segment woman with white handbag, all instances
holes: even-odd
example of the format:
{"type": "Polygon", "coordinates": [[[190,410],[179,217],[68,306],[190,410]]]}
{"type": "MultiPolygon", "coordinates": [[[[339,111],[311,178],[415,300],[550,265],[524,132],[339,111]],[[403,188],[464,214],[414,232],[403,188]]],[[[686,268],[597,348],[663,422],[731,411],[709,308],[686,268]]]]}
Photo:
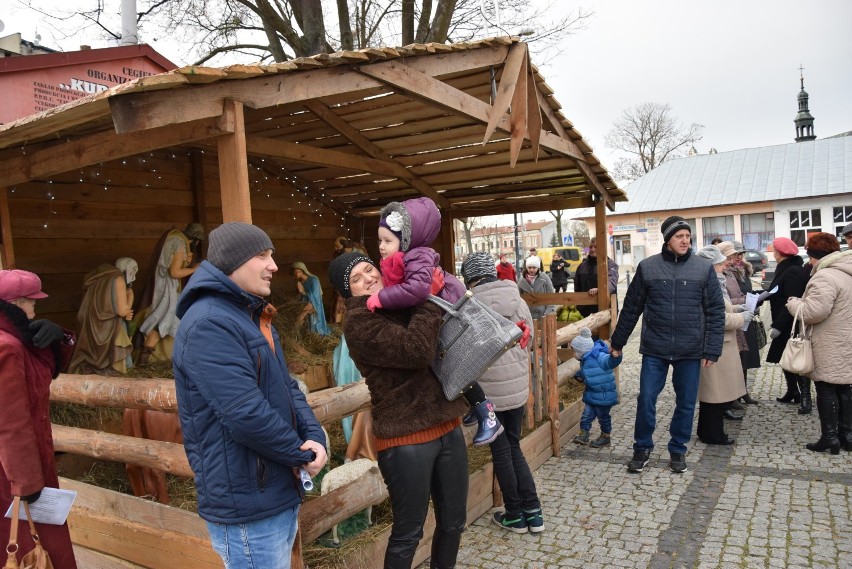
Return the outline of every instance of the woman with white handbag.
{"type": "Polygon", "coordinates": [[[852,333],[852,251],[840,252],[837,237],[828,233],[817,233],[810,236],[807,243],[807,251],[813,271],[802,298],[788,298],[786,306],[791,315],[799,314],[809,332],[812,350],[814,367],[809,376],[814,382],[816,390],[816,400],[821,429],[821,437],[817,442],[807,444],[806,448],[815,452],[829,451],[838,455],[841,448],[852,452],[852,355],[846,350],[852,333]]]}

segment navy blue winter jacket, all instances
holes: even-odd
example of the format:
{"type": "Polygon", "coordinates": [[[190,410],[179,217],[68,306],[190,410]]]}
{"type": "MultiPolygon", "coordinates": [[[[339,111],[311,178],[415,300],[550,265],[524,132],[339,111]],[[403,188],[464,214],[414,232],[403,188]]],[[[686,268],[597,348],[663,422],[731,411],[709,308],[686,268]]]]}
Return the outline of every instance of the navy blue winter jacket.
{"type": "Polygon", "coordinates": [[[198,497],[198,513],[204,519],[212,522],[235,524],[265,519],[301,503],[304,495],[292,469],[313,460],[313,452],[298,450],[306,439],[326,444],[322,428],[287,370],[277,332],[273,327],[274,353],[258,325],[267,301],[245,292],[215,266],[205,260],[192,276],[177,305],[177,315],[181,320],[175,340],[173,361],[180,421],[183,431],[185,449],[194,474],[198,497]]]}
{"type": "Polygon", "coordinates": [[[661,254],[651,256],[639,263],[635,276],[628,289],[611,343],[614,349],[622,350],[641,315],[642,321],[640,353],[673,361],[684,359],[705,359],[716,362],[721,355],[724,336],[725,308],[720,285],[712,265],[705,259],[693,255],[691,250],[679,257],[664,245],[661,254]]]}
{"type": "Polygon", "coordinates": [[[583,402],[592,405],[611,407],[619,403],[616,383],[613,371],[622,361],[623,356],[615,357],[609,353],[609,348],[602,340],[597,340],[592,349],[581,358],[581,370],[577,375],[585,382],[585,390],[583,396],[583,402]]]}

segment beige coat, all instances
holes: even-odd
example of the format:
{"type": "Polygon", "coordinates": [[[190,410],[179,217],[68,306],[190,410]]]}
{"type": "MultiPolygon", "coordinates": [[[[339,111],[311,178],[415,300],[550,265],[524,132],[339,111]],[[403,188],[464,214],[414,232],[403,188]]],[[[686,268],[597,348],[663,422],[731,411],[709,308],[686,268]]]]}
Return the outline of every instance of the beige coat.
{"type": "Polygon", "coordinates": [[[809,376],[812,380],[835,384],[852,384],[852,354],[849,349],[852,336],[852,251],[834,253],[822,259],[816,267],[813,275],[809,281],[802,298],[791,298],[786,305],[790,313],[794,315],[800,306],[805,324],[814,326],[810,329],[815,365],[814,370],[809,376]]]}
{"type": "Polygon", "coordinates": [[[744,316],[740,313],[732,313],[733,305],[725,299],[725,329],[722,353],[717,362],[708,368],[701,367],[698,397],[698,401],[706,403],[724,403],[733,401],[746,394],[745,385],[736,336],[736,331],[744,325],[744,316]]]}

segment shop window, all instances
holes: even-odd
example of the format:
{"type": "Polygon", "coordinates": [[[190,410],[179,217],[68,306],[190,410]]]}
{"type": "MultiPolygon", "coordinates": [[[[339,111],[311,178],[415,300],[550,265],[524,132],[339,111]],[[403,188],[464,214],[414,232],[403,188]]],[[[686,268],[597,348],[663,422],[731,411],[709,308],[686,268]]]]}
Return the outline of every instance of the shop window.
{"type": "Polygon", "coordinates": [[[732,215],[730,216],[723,216],[703,218],[703,229],[704,245],[710,245],[714,239],[718,238],[724,241],[734,241],[734,219],[732,215]]]}
{"type": "Polygon", "coordinates": [[[767,251],[775,236],[774,229],[774,213],[759,213],[753,214],[741,215],[741,222],[742,242],[745,249],[750,250],[767,251]]]}

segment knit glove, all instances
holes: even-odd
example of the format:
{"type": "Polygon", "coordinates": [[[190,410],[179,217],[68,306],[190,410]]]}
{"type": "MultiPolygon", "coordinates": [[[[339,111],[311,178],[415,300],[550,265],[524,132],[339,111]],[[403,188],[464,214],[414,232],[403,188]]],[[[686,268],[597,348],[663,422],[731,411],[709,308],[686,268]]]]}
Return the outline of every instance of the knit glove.
{"type": "Polygon", "coordinates": [[[28,325],[33,334],[33,344],[38,348],[46,348],[55,342],[62,340],[64,336],[63,328],[47,320],[34,320],[28,325]]]}
{"type": "Polygon", "coordinates": [[[748,311],[744,311],[746,312],[743,312],[744,326],[748,327],[752,321],[754,317],[753,313],[748,311]]]}
{"type": "Polygon", "coordinates": [[[377,308],[379,309],[383,308],[377,292],[369,297],[366,304],[367,308],[373,313],[377,308]]]}
{"type": "Polygon", "coordinates": [[[515,323],[522,331],[522,335],[519,341],[520,346],[524,349],[526,349],[529,342],[530,334],[530,330],[527,325],[525,320],[522,320],[515,323]]]}
{"type": "Polygon", "coordinates": [[[733,305],[733,312],[736,313],[747,312],[748,310],[745,304],[736,304],[738,305],[733,305]]]}
{"type": "Polygon", "coordinates": [[[781,335],[781,331],[775,328],[772,328],[770,332],[770,338],[773,339],[777,338],[781,335]]]}

